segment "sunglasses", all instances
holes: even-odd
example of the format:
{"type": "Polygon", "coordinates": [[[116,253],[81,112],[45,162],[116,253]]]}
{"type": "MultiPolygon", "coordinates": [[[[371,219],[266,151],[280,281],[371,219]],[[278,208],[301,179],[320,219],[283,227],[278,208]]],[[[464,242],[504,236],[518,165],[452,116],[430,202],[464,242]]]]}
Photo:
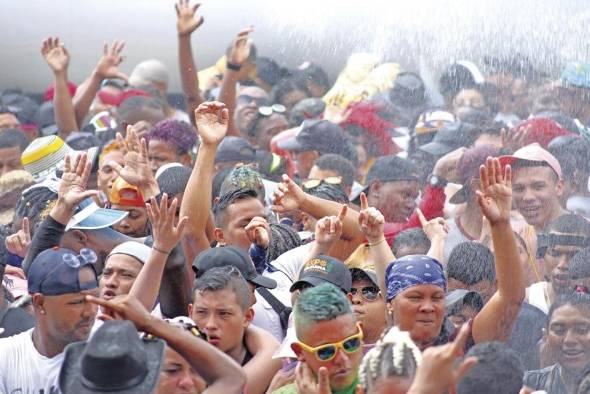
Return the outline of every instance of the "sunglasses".
{"type": "Polygon", "coordinates": [[[346,338],[339,342],[326,344],[315,347],[311,347],[299,341],[298,342],[301,347],[307,352],[315,354],[316,358],[320,361],[326,362],[332,360],[336,356],[338,349],[342,349],[345,353],[350,354],[357,352],[362,348],[363,342],[363,334],[362,329],[359,323],[357,323],[358,333],[346,338]]]}
{"type": "Polygon", "coordinates": [[[379,288],[378,288],[374,286],[366,286],[368,287],[356,288],[351,288],[351,295],[354,296],[360,291],[362,298],[369,302],[374,301],[379,297],[379,288]]]}
{"type": "Polygon", "coordinates": [[[249,95],[241,94],[236,100],[236,105],[246,105],[254,102],[257,106],[268,106],[269,103],[267,98],[261,97],[263,98],[254,97],[249,95]]]}
{"type": "Polygon", "coordinates": [[[271,106],[263,106],[259,107],[258,111],[259,115],[267,117],[272,115],[273,113],[277,113],[281,114],[286,112],[286,107],[280,104],[274,104],[271,106]]]}
{"type": "Polygon", "coordinates": [[[309,179],[303,183],[303,187],[308,190],[316,188],[322,184],[326,184],[334,186],[337,186],[342,184],[342,178],[339,176],[333,176],[325,178],[323,180],[315,179],[309,179]]]}

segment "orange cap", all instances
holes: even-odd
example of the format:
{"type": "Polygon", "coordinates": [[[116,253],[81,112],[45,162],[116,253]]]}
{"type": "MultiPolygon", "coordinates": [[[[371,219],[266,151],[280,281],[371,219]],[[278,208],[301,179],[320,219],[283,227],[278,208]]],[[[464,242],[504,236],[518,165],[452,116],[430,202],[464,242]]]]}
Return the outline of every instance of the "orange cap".
{"type": "Polygon", "coordinates": [[[111,204],[121,205],[126,206],[130,206],[145,207],[145,203],[143,197],[141,193],[136,186],[130,184],[120,177],[117,177],[112,186],[111,190],[109,194],[109,200],[111,204]]]}

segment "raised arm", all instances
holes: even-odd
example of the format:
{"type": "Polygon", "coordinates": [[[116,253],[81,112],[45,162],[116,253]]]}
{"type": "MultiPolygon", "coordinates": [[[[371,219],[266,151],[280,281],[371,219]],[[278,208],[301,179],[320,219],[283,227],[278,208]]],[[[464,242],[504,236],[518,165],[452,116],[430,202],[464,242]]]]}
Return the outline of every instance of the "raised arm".
{"type": "Polygon", "coordinates": [[[138,299],[146,309],[152,310],[154,306],[159,292],[164,270],[168,256],[179,241],[187,219],[183,216],[175,227],[174,222],[178,202],[174,198],[170,205],[168,203],[168,198],[165,193],[160,202],[159,207],[154,197],[146,206],[149,218],[152,225],[152,230],[154,241],[150,255],[146,263],[141,270],[129,293],[138,299]]]}
{"type": "Polygon", "coordinates": [[[103,46],[103,53],[91,75],[78,87],[74,100],[74,106],[76,121],[80,124],[88,113],[90,107],[98,91],[103,80],[110,78],[117,79],[128,80],[127,75],[119,71],[118,67],[124,59],[121,53],[124,47],[124,42],[120,41],[114,41],[110,46],[105,42],[103,46]]]}
{"type": "Polygon", "coordinates": [[[66,48],[57,37],[52,38],[50,37],[43,41],[41,52],[47,63],[53,72],[55,85],[53,103],[56,123],[58,127],[58,132],[60,137],[65,140],[71,132],[79,129],[76,120],[72,100],[68,88],[68,79],[67,74],[70,57],[69,53],[66,48]]]}
{"type": "Polygon", "coordinates": [[[385,277],[386,268],[391,262],[395,260],[395,256],[385,238],[383,231],[385,219],[381,212],[375,208],[369,207],[366,195],[363,192],[360,197],[361,201],[361,209],[358,220],[358,225],[360,230],[364,235],[368,242],[369,248],[375,267],[379,287],[383,295],[387,292],[385,277]]]}
{"type": "Polygon", "coordinates": [[[494,248],[497,285],[497,291],[474,319],[472,333],[475,343],[497,340],[502,341],[507,340],[511,334],[512,328],[525,296],[525,289],[521,264],[518,264],[519,259],[516,240],[510,222],[510,213],[512,201],[511,176],[511,168],[507,165],[503,174],[498,158],[488,158],[485,166],[480,166],[480,179],[482,191],[477,192],[478,201],[482,212],[490,223],[494,248]]]}
{"type": "Polygon", "coordinates": [[[128,320],[134,323],[137,329],[164,340],[168,346],[177,351],[208,384],[207,393],[233,394],[242,392],[246,378],[239,365],[228,356],[205,341],[160,319],[150,315],[143,305],[132,295],[125,296],[108,301],[87,295],[87,301],[101,306],[103,313],[100,317],[104,320],[128,320]]]}
{"type": "Polygon", "coordinates": [[[416,210],[423,229],[431,243],[431,245],[427,255],[437,260],[442,264],[444,259],[443,253],[444,251],[444,246],[448,233],[448,225],[443,217],[437,217],[428,221],[424,216],[421,210],[418,208],[416,210]]]}
{"type": "Polygon", "coordinates": [[[207,102],[200,105],[195,112],[196,125],[200,136],[201,142],[198,152],[196,162],[186,187],[180,210],[180,215],[189,217],[184,233],[184,237],[191,246],[190,248],[185,247],[186,261],[190,264],[199,252],[210,247],[206,234],[207,222],[210,216],[212,192],[212,181],[214,166],[214,161],[217,148],[227,133],[229,114],[225,104],[218,102],[207,102]]]}
{"type": "Polygon", "coordinates": [[[190,43],[191,35],[197,28],[203,24],[204,20],[203,16],[196,17],[196,12],[202,3],[197,3],[191,6],[189,0],[179,0],[175,7],[178,19],[177,22],[178,40],[179,62],[182,89],[186,99],[187,112],[191,118],[191,122],[195,124],[194,112],[199,105],[204,101],[199,88],[199,81],[197,75],[198,71],[193,56],[191,42],[190,43]]]}
{"type": "Polygon", "coordinates": [[[233,43],[227,62],[233,67],[226,67],[224,74],[219,97],[220,101],[224,102],[229,112],[228,135],[240,136],[239,132],[235,127],[234,122],[234,118],[236,102],[236,85],[240,78],[240,68],[250,55],[250,51],[252,46],[252,42],[249,38],[249,34],[254,30],[250,27],[240,31],[236,39],[233,43]]]}
{"type": "Polygon", "coordinates": [[[346,215],[348,209],[348,205],[342,205],[338,216],[326,216],[317,221],[315,228],[315,237],[310,250],[308,253],[307,260],[309,260],[319,255],[327,255],[338,240],[339,240],[342,233],[342,221],[346,215]]]}

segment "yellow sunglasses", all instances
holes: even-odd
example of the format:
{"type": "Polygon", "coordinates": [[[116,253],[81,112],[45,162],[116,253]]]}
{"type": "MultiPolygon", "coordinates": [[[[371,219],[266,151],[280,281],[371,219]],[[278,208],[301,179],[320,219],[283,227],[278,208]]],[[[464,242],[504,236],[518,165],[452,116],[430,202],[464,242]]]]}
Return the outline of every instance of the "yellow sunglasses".
{"type": "Polygon", "coordinates": [[[363,342],[363,332],[360,323],[357,322],[358,333],[346,338],[340,342],[324,344],[316,347],[311,347],[300,341],[296,342],[306,351],[315,354],[316,358],[320,361],[326,362],[331,360],[336,356],[338,349],[342,349],[345,353],[350,354],[357,352],[362,348],[363,342]]]}
{"type": "Polygon", "coordinates": [[[342,184],[342,177],[338,176],[332,176],[328,177],[323,179],[324,180],[316,179],[308,179],[307,181],[303,182],[303,186],[306,190],[313,189],[325,183],[333,186],[337,186],[342,184]]]}

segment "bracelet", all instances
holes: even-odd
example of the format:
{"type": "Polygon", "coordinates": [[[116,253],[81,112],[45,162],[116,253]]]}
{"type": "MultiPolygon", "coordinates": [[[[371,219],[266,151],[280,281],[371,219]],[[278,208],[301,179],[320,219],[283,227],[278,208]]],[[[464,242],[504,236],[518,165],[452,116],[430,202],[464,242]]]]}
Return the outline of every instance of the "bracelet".
{"type": "Polygon", "coordinates": [[[368,243],[368,246],[371,247],[381,244],[382,242],[386,242],[386,238],[382,238],[382,239],[376,242],[372,243],[368,243]]]}
{"type": "Polygon", "coordinates": [[[169,252],[167,252],[154,246],[152,246],[152,249],[158,252],[163,254],[168,255],[171,253],[169,252]]]}
{"type": "Polygon", "coordinates": [[[243,65],[231,63],[229,61],[226,63],[226,67],[230,70],[236,71],[236,72],[241,70],[242,66],[243,65]]]}

